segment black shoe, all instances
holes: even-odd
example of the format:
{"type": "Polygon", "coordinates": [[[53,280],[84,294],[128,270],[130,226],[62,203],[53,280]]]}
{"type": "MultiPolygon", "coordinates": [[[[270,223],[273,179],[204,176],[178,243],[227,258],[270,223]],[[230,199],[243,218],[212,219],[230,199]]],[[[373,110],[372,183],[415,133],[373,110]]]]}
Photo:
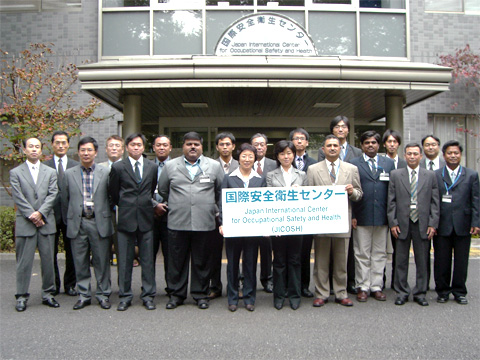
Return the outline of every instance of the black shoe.
{"type": "Polygon", "coordinates": [[[125,311],[131,306],[131,302],[130,301],[126,302],[127,301],[121,301],[118,306],[117,309],[117,311],[125,311]]]}
{"type": "Polygon", "coordinates": [[[233,304],[229,305],[228,306],[228,310],[232,312],[235,312],[237,309],[237,305],[233,304]]]}
{"type": "Polygon", "coordinates": [[[273,282],[271,281],[267,281],[264,286],[264,291],[268,293],[273,293],[273,282]]]}
{"type": "Polygon", "coordinates": [[[422,306],[429,306],[429,304],[425,298],[423,297],[414,297],[414,299],[413,300],[418,304],[422,306]]]}
{"type": "Polygon", "coordinates": [[[291,309],[296,310],[300,307],[300,303],[290,303],[290,305],[291,309]]]}
{"type": "Polygon", "coordinates": [[[408,297],[400,296],[398,296],[395,301],[395,305],[404,305],[407,301],[408,303],[408,297]]]}
{"type": "Polygon", "coordinates": [[[199,309],[207,309],[209,308],[209,304],[208,299],[201,299],[197,301],[197,305],[199,309]]]}
{"type": "Polygon", "coordinates": [[[76,288],[71,287],[67,289],[65,289],[65,294],[66,294],[70,296],[77,296],[78,294],[76,290],[74,289],[76,288]]]}
{"type": "Polygon", "coordinates": [[[312,292],[307,288],[303,288],[301,291],[301,296],[304,297],[309,298],[313,298],[314,296],[312,292]]]}
{"type": "Polygon", "coordinates": [[[51,298],[42,300],[42,304],[46,305],[53,308],[57,308],[61,306],[60,305],[53,297],[51,298]]]}
{"type": "Polygon", "coordinates": [[[87,306],[90,305],[91,305],[91,300],[79,300],[74,304],[73,309],[73,310],[77,310],[82,309],[87,306]]]}
{"type": "Polygon", "coordinates": [[[144,301],[143,303],[144,307],[148,310],[155,310],[156,308],[156,307],[153,301],[149,300],[150,301],[144,301]]]}
{"type": "Polygon", "coordinates": [[[348,293],[356,295],[358,292],[357,288],[353,285],[348,285],[346,289],[348,293]]]}
{"type": "Polygon", "coordinates": [[[468,301],[466,297],[464,296],[457,296],[456,295],[455,300],[458,304],[465,305],[469,304],[468,303],[468,301]]]}
{"type": "Polygon", "coordinates": [[[16,311],[21,312],[25,311],[27,307],[27,300],[25,299],[19,299],[21,300],[17,300],[16,305],[15,307],[16,311]]]}
{"type": "Polygon", "coordinates": [[[274,302],[274,306],[277,310],[281,310],[283,307],[283,301],[276,301],[274,302]]]}
{"type": "Polygon", "coordinates": [[[439,295],[437,298],[437,302],[440,303],[444,303],[448,302],[449,298],[449,295],[439,295]]]}
{"type": "Polygon", "coordinates": [[[255,306],[252,304],[246,304],[245,307],[248,311],[253,312],[255,310],[255,306]]]}
{"type": "Polygon", "coordinates": [[[109,300],[110,299],[104,299],[100,301],[99,304],[101,308],[107,310],[111,308],[111,304],[109,300]]]}

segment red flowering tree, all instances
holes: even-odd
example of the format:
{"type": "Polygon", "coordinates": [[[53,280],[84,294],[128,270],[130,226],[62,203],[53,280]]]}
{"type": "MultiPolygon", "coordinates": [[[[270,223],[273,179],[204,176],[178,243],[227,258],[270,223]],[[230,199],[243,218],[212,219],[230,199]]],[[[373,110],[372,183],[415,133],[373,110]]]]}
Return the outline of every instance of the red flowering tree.
{"type": "Polygon", "coordinates": [[[22,140],[27,136],[34,136],[44,141],[47,149],[50,145],[50,138],[52,133],[57,130],[64,130],[72,136],[80,135],[80,125],[87,121],[100,121],[104,118],[95,117],[94,113],[101,102],[93,98],[85,105],[77,106],[75,102],[77,96],[74,90],[77,79],[77,68],[75,64],[56,65],[52,60],[54,53],[52,49],[53,44],[32,44],[25,50],[13,56],[0,48],[1,64],[0,91],[1,98],[0,119],[1,123],[0,130],[0,159],[9,162],[17,162],[23,160],[23,155],[21,151],[22,140]]]}

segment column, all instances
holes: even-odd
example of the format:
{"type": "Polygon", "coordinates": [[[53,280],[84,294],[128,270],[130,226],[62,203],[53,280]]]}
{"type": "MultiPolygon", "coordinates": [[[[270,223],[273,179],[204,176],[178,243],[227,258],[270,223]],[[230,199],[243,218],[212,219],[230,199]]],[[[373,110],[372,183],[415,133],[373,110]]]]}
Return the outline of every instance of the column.
{"type": "Polygon", "coordinates": [[[133,133],[141,132],[141,95],[126,95],[124,98],[124,106],[123,113],[124,117],[123,124],[122,134],[124,138],[133,133]]]}

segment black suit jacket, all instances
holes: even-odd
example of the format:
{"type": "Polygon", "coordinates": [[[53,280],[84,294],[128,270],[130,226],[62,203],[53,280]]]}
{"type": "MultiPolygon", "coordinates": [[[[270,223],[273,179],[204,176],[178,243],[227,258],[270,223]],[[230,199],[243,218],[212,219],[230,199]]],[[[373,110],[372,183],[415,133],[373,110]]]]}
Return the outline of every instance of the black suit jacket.
{"type": "Polygon", "coordinates": [[[441,236],[447,236],[451,235],[454,229],[456,235],[461,236],[468,236],[471,227],[480,227],[479,202],[479,178],[478,173],[468,168],[462,167],[462,171],[456,183],[448,192],[452,197],[452,203],[442,202],[442,196],[446,194],[446,190],[445,183],[449,189],[452,184],[449,174],[445,168],[441,168],[435,171],[440,195],[440,220],[437,234],[441,236]]]}
{"type": "Polygon", "coordinates": [[[141,183],[137,182],[130,160],[127,158],[113,164],[109,176],[108,192],[113,205],[117,205],[118,209],[118,223],[117,230],[125,232],[133,232],[138,229],[143,232],[151,231],[154,221],[154,206],[159,203],[154,200],[154,194],[157,184],[157,167],[155,163],[145,158],[143,160],[143,173],[141,183]]]}
{"type": "MultiPolygon", "coordinates": [[[[350,160],[362,155],[362,150],[351,145],[347,143],[347,152],[345,158],[342,160],[345,162],[350,162],[350,160]]],[[[318,152],[318,162],[325,160],[325,155],[321,147],[318,152]]]]}
{"type": "Polygon", "coordinates": [[[309,166],[314,164],[318,162],[317,161],[311,157],[309,157],[307,153],[305,153],[304,160],[304,166],[302,170],[302,171],[307,172],[309,166]]]}
{"type": "MultiPolygon", "coordinates": [[[[58,224],[62,222],[66,223],[66,219],[63,219],[62,215],[61,194],[63,183],[62,181],[58,181],[57,184],[58,188],[58,192],[57,197],[55,201],[53,209],[54,211],[56,223],[58,224]]],[[[76,161],[70,158],[68,158],[66,170],[74,167],[80,164],[76,161]]],[[[44,162],[44,164],[56,170],[55,162],[53,156],[51,159],[44,162]]]]}

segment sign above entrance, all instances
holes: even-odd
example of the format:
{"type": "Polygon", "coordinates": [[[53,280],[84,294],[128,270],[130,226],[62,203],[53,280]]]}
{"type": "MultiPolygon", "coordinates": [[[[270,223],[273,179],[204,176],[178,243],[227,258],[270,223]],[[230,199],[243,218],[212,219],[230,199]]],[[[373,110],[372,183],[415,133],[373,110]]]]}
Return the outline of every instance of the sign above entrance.
{"type": "Polygon", "coordinates": [[[215,51],[215,55],[220,56],[239,56],[252,55],[285,56],[316,56],[316,50],[312,40],[303,27],[291,19],[281,14],[266,12],[247,15],[234,23],[223,33],[218,42],[215,51]]]}

